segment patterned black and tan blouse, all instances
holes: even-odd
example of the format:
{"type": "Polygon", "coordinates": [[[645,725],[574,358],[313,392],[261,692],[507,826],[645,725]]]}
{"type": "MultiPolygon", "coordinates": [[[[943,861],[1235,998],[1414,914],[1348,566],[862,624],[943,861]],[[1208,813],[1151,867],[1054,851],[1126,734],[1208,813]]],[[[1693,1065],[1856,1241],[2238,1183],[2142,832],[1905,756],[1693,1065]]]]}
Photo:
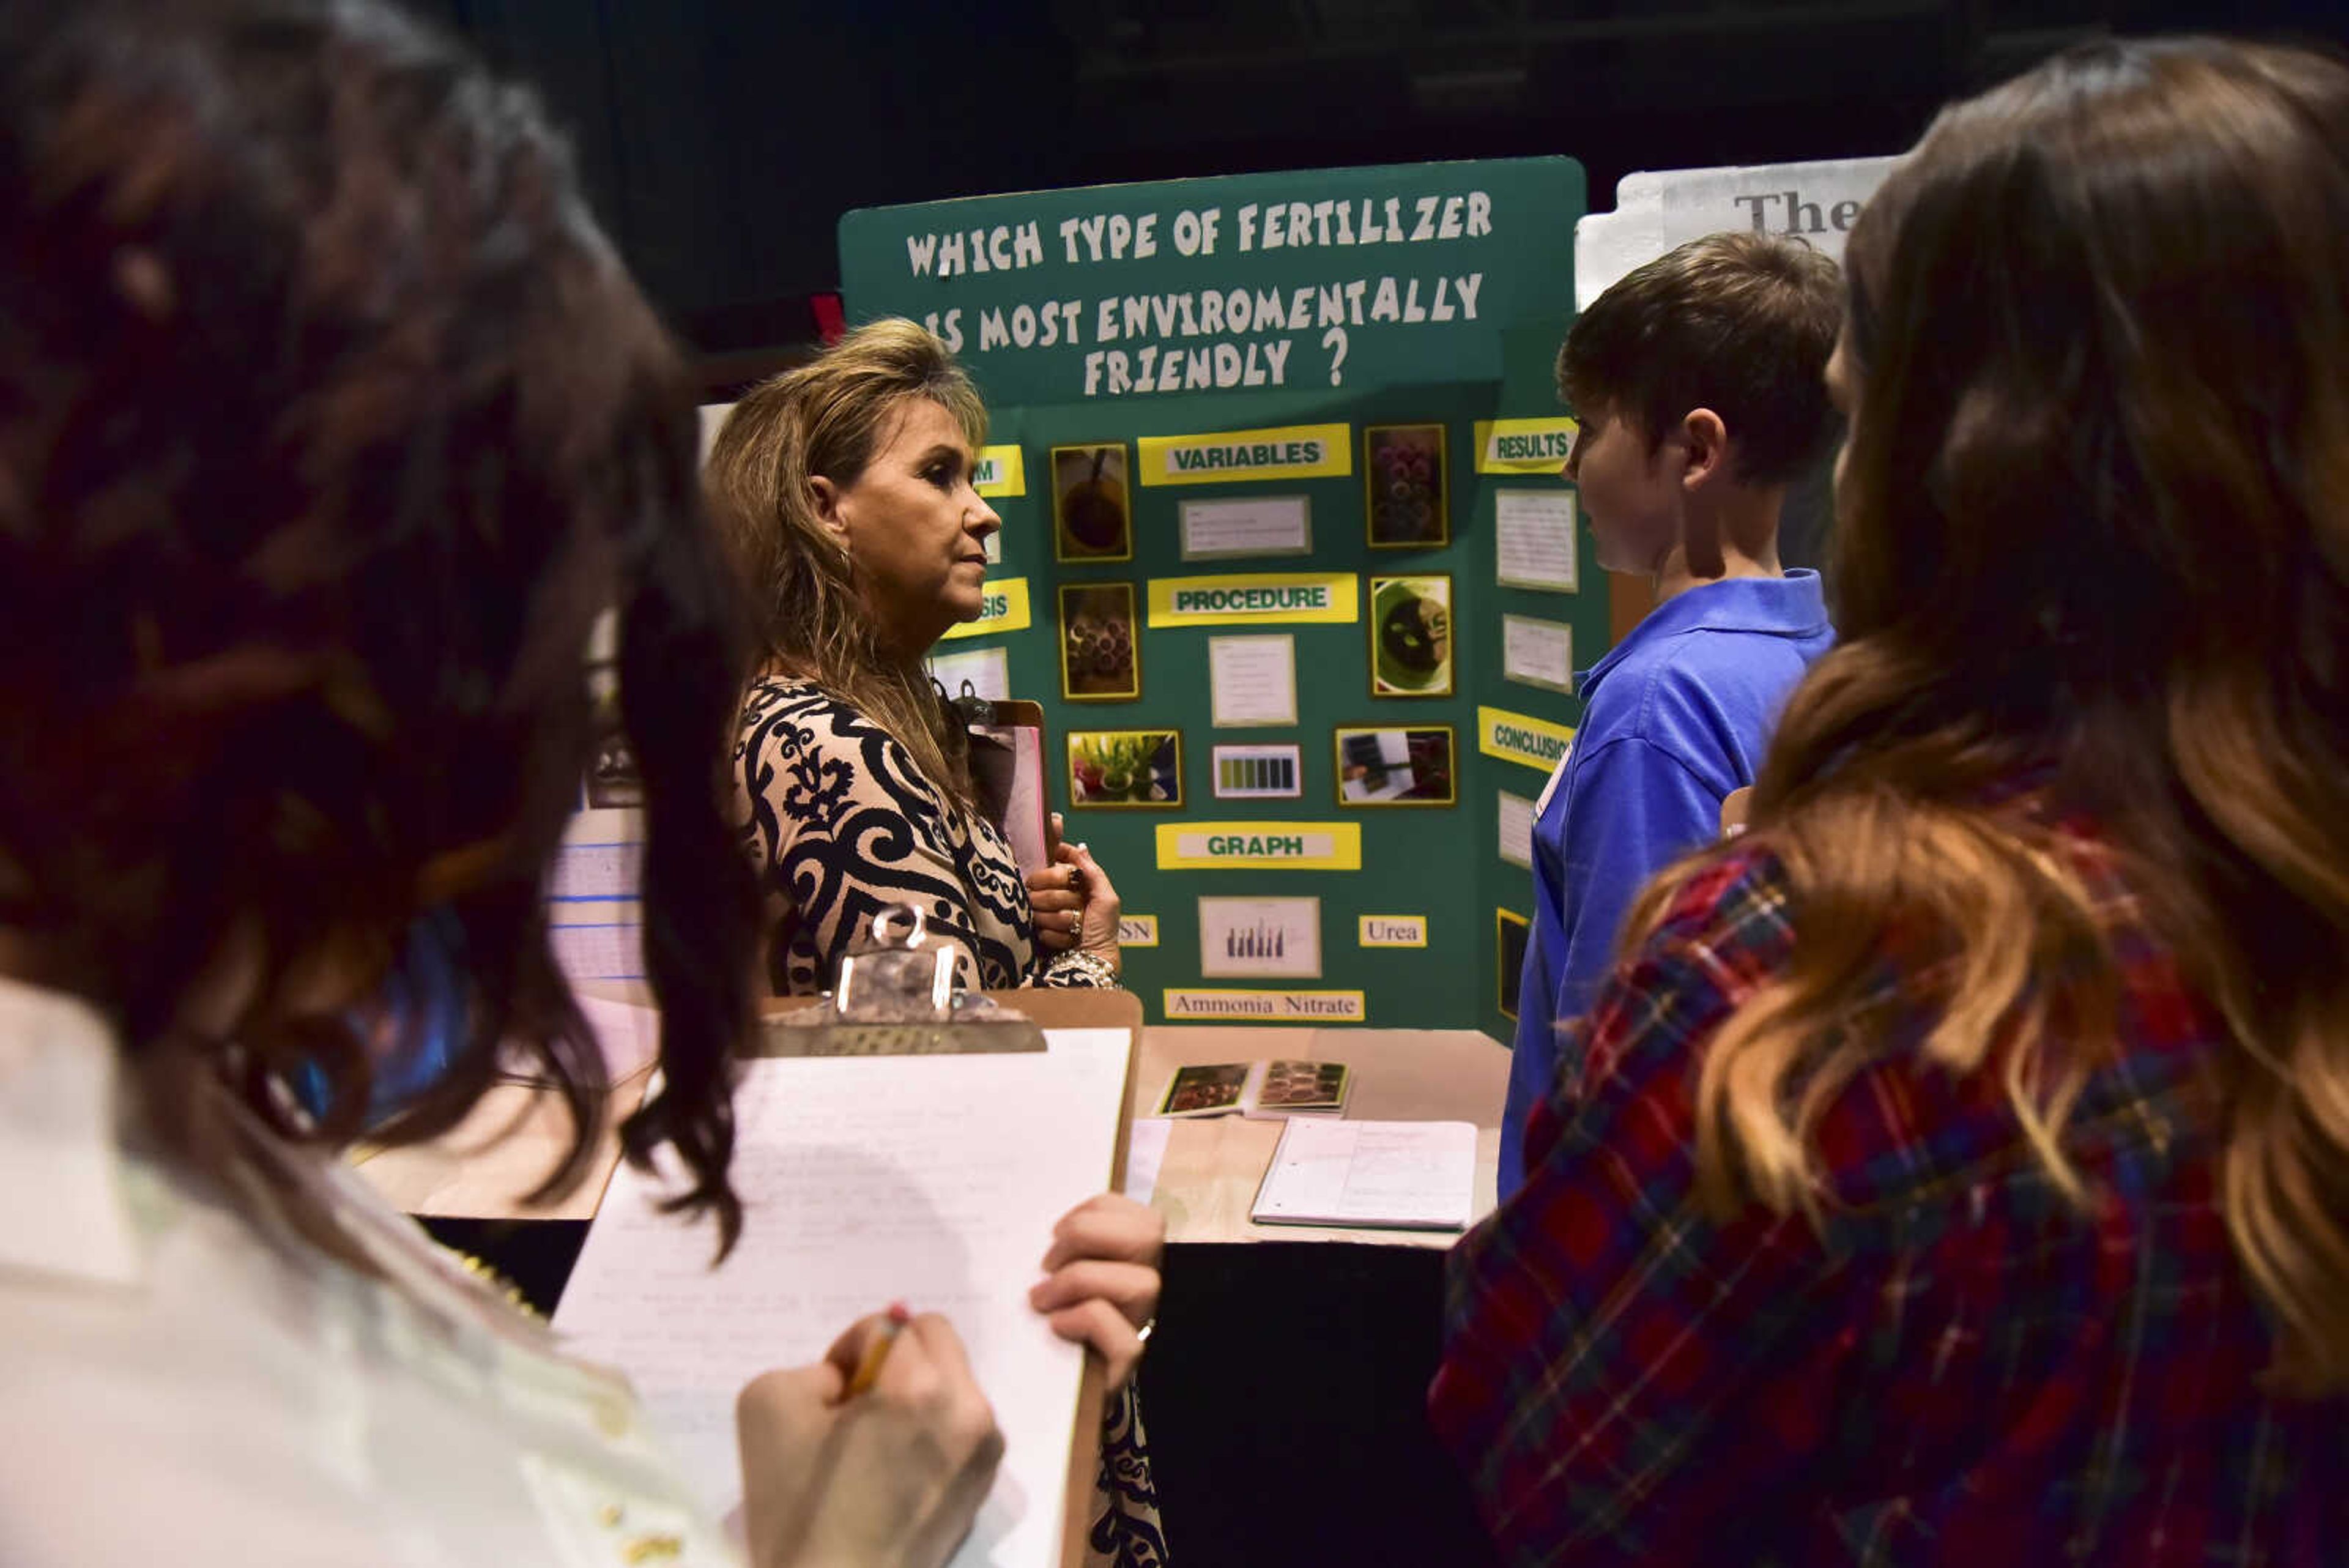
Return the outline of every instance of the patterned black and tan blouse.
{"type": "Polygon", "coordinates": [[[919,771],[906,747],[856,710],[806,680],[769,678],[753,682],[746,696],[736,748],[734,780],[746,850],[759,874],[771,927],[769,975],[778,995],[811,994],[829,987],[845,953],[883,905],[907,901],[924,909],[930,930],[957,946],[961,984],[982,989],[1099,984],[1099,969],[1084,961],[1037,953],[1027,888],[1009,845],[995,824],[964,807],[919,771]]]}
{"type": "MultiPolygon", "coordinates": [[[[911,902],[925,910],[929,930],[956,943],[961,984],[990,990],[1029,984],[1071,987],[1101,984],[1102,968],[1065,954],[1048,960],[1037,952],[1026,885],[1009,846],[995,825],[961,805],[920,772],[906,748],[856,710],[806,680],[767,677],[751,683],[742,709],[732,771],[744,846],[758,873],[770,922],[769,971],[777,995],[810,994],[827,988],[854,941],[883,905],[911,902]]],[[[1106,1409],[1089,1561],[1125,1568],[1161,1568],[1167,1551],[1132,1383],[1106,1409]]]]}

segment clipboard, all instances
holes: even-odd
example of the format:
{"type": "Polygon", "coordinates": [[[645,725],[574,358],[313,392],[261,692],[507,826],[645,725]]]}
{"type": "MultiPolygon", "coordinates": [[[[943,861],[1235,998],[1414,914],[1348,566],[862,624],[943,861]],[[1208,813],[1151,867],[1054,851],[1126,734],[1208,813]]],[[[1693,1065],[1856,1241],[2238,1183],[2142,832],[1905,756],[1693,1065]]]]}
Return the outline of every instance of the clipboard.
{"type": "MultiPolygon", "coordinates": [[[[1025,989],[977,992],[1000,1005],[1018,1008],[1039,1029],[1112,1028],[1126,1030],[1130,1044],[1106,1191],[1123,1189],[1128,1162],[1143,1017],[1140,998],[1123,989],[1025,989]]],[[[1081,1568],[1086,1560],[1094,1484],[1100,1468],[1100,1433],[1108,1397],[1101,1363],[1088,1356],[1081,1381],[1066,1491],[1068,1501],[1062,1526],[1061,1561],[1063,1568],[1081,1568]]],[[[818,997],[771,998],[762,1004],[762,1023],[770,1023],[823,1003],[818,997]]],[[[990,1044],[961,1045],[960,1050],[986,1051],[990,1044]]],[[[761,1029],[761,1041],[772,1031],[761,1029]]]]}
{"type": "Polygon", "coordinates": [[[1023,876],[1050,865],[1045,718],[1040,703],[1023,700],[989,701],[968,692],[951,703],[969,731],[969,767],[983,812],[1003,832],[1023,876]]]}

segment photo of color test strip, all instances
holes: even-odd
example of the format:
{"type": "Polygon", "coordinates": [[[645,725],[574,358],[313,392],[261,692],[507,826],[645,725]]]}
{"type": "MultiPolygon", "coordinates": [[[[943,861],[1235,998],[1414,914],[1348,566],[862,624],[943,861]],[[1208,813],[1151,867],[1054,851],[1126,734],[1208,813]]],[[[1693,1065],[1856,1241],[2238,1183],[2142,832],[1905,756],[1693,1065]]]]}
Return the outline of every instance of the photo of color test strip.
{"type": "Polygon", "coordinates": [[[1296,744],[1280,745],[1217,745],[1213,748],[1214,794],[1219,798],[1296,798],[1302,794],[1300,748],[1296,744]]]}

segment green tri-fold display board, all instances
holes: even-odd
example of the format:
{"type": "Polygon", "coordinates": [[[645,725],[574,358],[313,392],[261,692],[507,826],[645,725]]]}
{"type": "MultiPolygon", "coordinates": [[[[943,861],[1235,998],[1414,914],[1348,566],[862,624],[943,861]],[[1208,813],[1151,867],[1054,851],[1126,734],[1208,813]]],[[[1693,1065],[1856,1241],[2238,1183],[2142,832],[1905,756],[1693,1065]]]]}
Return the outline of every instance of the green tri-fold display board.
{"type": "Polygon", "coordinates": [[[1532,911],[1525,849],[1533,805],[1578,718],[1568,672],[1602,654],[1610,633],[1604,587],[1559,467],[1573,431],[1552,385],[1552,358],[1572,315],[1573,234],[1586,186],[1572,159],[1548,158],[1307,171],[1056,191],[851,212],[840,224],[842,272],[850,319],[907,316],[940,333],[977,379],[991,412],[980,485],[1005,523],[984,617],[940,645],[934,665],[949,688],[1040,700],[1047,713],[1052,804],[1114,878],[1128,916],[1125,974],[1153,1021],[1509,1029],[1520,919],[1532,911]]]}

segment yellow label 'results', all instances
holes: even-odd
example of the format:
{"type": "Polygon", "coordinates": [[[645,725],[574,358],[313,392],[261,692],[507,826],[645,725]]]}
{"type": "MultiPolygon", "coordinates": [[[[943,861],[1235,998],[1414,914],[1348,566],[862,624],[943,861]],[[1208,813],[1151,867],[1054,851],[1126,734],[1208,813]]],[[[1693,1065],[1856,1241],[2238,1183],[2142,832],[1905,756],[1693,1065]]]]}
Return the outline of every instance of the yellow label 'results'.
{"type": "Polygon", "coordinates": [[[1570,452],[1578,428],[1577,421],[1562,415],[1541,418],[1476,421],[1474,427],[1477,472],[1558,474],[1570,452]]]}

